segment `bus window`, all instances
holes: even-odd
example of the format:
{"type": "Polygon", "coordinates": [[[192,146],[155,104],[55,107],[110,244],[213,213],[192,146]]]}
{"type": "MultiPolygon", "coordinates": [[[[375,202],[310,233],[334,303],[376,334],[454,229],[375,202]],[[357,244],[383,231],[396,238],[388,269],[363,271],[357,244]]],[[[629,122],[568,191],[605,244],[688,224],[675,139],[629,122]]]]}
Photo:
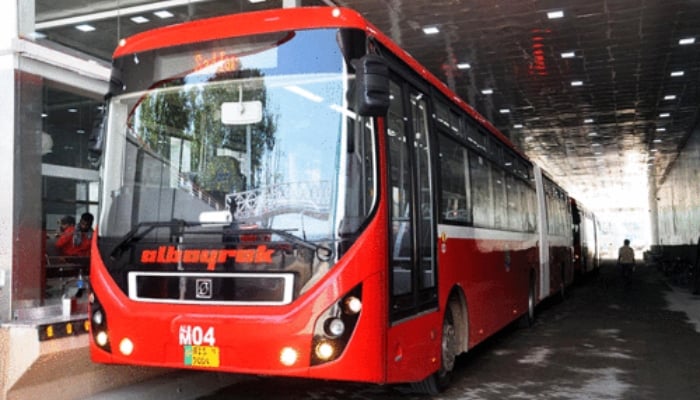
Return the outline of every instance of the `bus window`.
{"type": "Polygon", "coordinates": [[[505,175],[503,170],[494,164],[491,164],[492,174],[492,187],[493,193],[494,215],[494,227],[499,228],[507,228],[507,209],[506,204],[505,181],[505,175]]]}
{"type": "Polygon", "coordinates": [[[503,147],[500,141],[492,138],[488,142],[488,152],[490,157],[495,161],[495,165],[499,166],[503,165],[503,147]]]}
{"type": "Polygon", "coordinates": [[[522,221],[524,214],[524,198],[520,192],[520,182],[511,174],[507,173],[505,183],[506,181],[507,210],[507,228],[511,230],[520,231],[524,230],[522,221]]]}
{"type": "Polygon", "coordinates": [[[486,147],[487,139],[486,133],[482,131],[476,126],[476,122],[469,120],[467,122],[467,138],[470,143],[479,150],[486,151],[486,147]]]}
{"type": "Polygon", "coordinates": [[[422,93],[412,93],[410,98],[411,104],[411,114],[413,118],[413,125],[415,161],[415,168],[418,181],[418,204],[420,211],[419,220],[418,243],[420,250],[420,264],[419,269],[422,273],[420,280],[420,288],[429,288],[435,286],[434,261],[433,218],[433,204],[431,171],[430,148],[427,105],[425,97],[422,93]]]}
{"type": "Polygon", "coordinates": [[[469,183],[467,150],[453,140],[442,134],[439,138],[441,163],[440,173],[442,185],[441,190],[441,194],[440,215],[444,221],[464,223],[472,223],[469,183]]]}
{"type": "Polygon", "coordinates": [[[394,82],[390,82],[391,101],[387,119],[387,130],[389,153],[391,200],[390,216],[391,220],[391,244],[392,291],[393,295],[399,295],[411,292],[413,279],[412,260],[413,253],[411,203],[412,191],[409,156],[408,140],[406,136],[406,131],[402,101],[403,97],[401,87],[394,82]]]}
{"type": "Polygon", "coordinates": [[[473,206],[473,220],[475,226],[486,227],[493,227],[493,209],[490,180],[491,180],[490,174],[491,170],[489,161],[479,155],[470,154],[469,160],[473,206]]]}
{"type": "Polygon", "coordinates": [[[462,126],[462,120],[459,115],[451,110],[443,103],[439,101],[435,103],[436,110],[435,108],[436,119],[439,126],[445,129],[452,134],[457,136],[463,139],[467,138],[463,136],[464,130],[462,126]]]}

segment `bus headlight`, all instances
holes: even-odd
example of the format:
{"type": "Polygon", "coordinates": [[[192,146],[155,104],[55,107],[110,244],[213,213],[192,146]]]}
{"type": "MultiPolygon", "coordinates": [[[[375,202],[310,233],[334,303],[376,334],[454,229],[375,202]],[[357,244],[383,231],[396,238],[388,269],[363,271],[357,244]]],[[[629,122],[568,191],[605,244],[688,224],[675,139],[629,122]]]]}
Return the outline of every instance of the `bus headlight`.
{"type": "Polygon", "coordinates": [[[101,326],[104,321],[104,319],[103,314],[101,310],[95,310],[92,317],[92,321],[95,326],[101,326]]]}
{"type": "Polygon", "coordinates": [[[108,333],[107,316],[98,299],[94,292],[89,293],[89,300],[88,309],[90,325],[90,331],[95,344],[105,351],[111,353],[111,347],[108,333]]]}
{"type": "Polygon", "coordinates": [[[280,356],[280,361],[283,365],[288,366],[292,366],[297,362],[299,354],[296,350],[290,347],[286,347],[281,350],[280,356]]]}
{"type": "Polygon", "coordinates": [[[361,295],[362,297],[362,285],[358,285],[345,295],[339,299],[318,316],[314,328],[314,335],[312,341],[311,365],[317,365],[332,361],[340,357],[347,345],[357,324],[362,308],[361,295]]]}
{"type": "Polygon", "coordinates": [[[127,356],[131,355],[134,349],[134,345],[132,341],[128,338],[125,338],[121,340],[119,347],[120,352],[124,355],[127,356]]]}
{"type": "Polygon", "coordinates": [[[327,320],[325,329],[327,334],[333,338],[341,336],[345,331],[345,325],[341,318],[334,318],[333,319],[327,320]]]}
{"type": "Polygon", "coordinates": [[[318,359],[323,360],[328,360],[332,358],[335,352],[334,347],[331,342],[322,341],[317,344],[315,350],[315,354],[318,359]]]}
{"type": "Polygon", "coordinates": [[[362,307],[362,303],[360,299],[354,296],[348,296],[345,300],[344,304],[345,306],[345,312],[349,314],[356,314],[360,312],[362,307]]]}
{"type": "Polygon", "coordinates": [[[108,336],[106,332],[104,331],[99,331],[95,336],[95,340],[98,345],[102,347],[106,346],[108,342],[108,336]]]}

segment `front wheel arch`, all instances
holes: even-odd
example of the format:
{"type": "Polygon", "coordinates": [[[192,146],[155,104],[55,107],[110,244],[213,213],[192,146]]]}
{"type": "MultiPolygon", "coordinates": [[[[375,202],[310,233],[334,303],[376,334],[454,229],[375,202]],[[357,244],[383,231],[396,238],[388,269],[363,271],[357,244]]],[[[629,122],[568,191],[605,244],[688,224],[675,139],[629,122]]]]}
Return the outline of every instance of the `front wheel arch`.
{"type": "Polygon", "coordinates": [[[468,322],[466,306],[466,302],[461,294],[461,291],[455,290],[449,299],[444,309],[440,347],[441,351],[440,368],[422,381],[412,383],[411,385],[414,391],[424,394],[431,395],[437,395],[450,385],[457,356],[468,349],[468,322]]]}

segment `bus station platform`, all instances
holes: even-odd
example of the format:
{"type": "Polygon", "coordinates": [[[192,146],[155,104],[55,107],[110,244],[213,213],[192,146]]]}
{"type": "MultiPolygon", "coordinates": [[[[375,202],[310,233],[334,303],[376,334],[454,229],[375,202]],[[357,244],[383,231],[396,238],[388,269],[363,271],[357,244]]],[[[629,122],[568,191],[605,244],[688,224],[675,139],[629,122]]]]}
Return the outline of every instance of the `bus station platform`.
{"type": "Polygon", "coordinates": [[[105,365],[91,363],[89,352],[89,324],[86,313],[76,313],[69,316],[62,316],[61,304],[36,308],[35,312],[45,314],[45,317],[29,316],[0,325],[0,400],[56,399],[65,400],[78,400],[99,392],[145,380],[170,371],[166,369],[105,365]]]}

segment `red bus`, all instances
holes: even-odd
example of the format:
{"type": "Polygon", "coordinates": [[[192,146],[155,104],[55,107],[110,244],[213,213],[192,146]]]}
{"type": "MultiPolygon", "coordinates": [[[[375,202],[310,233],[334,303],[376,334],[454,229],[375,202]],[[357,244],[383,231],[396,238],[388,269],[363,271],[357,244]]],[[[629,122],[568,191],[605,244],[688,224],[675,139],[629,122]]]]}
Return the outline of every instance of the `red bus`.
{"type": "Polygon", "coordinates": [[[537,303],[572,283],[571,218],[566,192],[514,148],[507,138],[382,33],[351,9],[322,7],[273,10],[214,18],[154,30],[124,40],[115,52],[103,136],[101,205],[91,267],[91,358],[96,362],[214,370],[230,372],[386,383],[409,382],[422,391],[435,393],[447,383],[456,358],[519,317],[531,323],[537,303]]]}
{"type": "Polygon", "coordinates": [[[599,272],[600,264],[600,260],[598,242],[598,223],[595,214],[574,198],[570,198],[572,212],[573,230],[574,272],[578,276],[582,276],[594,272],[599,272]]]}

